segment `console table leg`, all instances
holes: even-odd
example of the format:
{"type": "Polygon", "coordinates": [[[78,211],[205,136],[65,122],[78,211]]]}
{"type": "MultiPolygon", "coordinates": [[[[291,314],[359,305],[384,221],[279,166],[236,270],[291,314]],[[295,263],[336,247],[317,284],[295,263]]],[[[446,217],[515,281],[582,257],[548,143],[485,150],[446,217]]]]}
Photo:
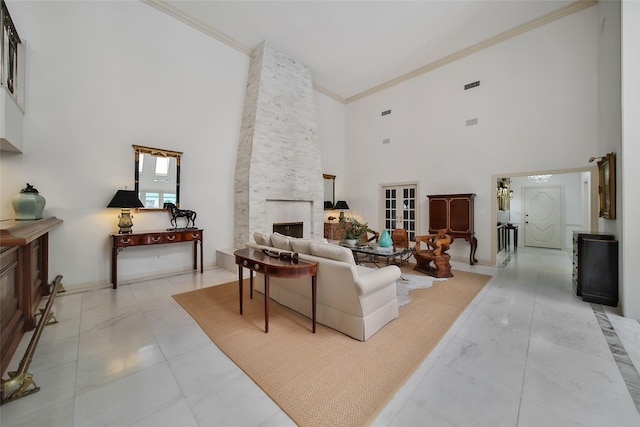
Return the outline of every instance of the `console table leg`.
{"type": "Polygon", "coordinates": [[[239,271],[238,275],[239,279],[238,281],[239,285],[239,297],[240,313],[242,316],[243,312],[243,267],[239,265],[238,267],[239,271]]]}
{"type": "Polygon", "coordinates": [[[193,254],[193,269],[196,270],[197,270],[197,252],[198,240],[194,241],[193,254]]]}
{"type": "Polygon", "coordinates": [[[265,294],[264,293],[265,301],[265,333],[268,333],[268,329],[269,309],[269,277],[266,273],[264,276],[265,294]]]}
{"type": "Polygon", "coordinates": [[[312,281],[312,332],[315,333],[316,331],[316,298],[317,292],[316,277],[314,274],[311,279],[312,281]]]}
{"type": "Polygon", "coordinates": [[[113,289],[117,289],[117,261],[118,249],[114,247],[113,249],[112,247],[112,269],[111,273],[112,287],[113,289]]]}

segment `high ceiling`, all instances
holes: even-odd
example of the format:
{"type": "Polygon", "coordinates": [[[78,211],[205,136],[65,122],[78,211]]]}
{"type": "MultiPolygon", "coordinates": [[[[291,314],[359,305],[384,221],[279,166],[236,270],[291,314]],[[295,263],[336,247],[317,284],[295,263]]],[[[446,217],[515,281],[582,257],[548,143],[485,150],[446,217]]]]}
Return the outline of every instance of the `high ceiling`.
{"type": "Polygon", "coordinates": [[[365,1],[284,1],[142,0],[247,53],[265,40],[311,68],[315,85],[337,98],[348,102],[412,73],[418,73],[480,48],[596,3],[589,0],[570,1],[564,0],[491,0],[365,1]]]}

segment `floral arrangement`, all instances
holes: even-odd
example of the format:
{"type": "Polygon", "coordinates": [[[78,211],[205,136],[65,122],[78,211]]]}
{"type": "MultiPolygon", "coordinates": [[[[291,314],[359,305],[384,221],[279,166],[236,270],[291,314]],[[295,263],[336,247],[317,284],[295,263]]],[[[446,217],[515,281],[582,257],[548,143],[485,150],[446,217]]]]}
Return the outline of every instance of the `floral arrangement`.
{"type": "Polygon", "coordinates": [[[360,240],[364,236],[365,236],[369,228],[367,223],[362,223],[355,218],[351,217],[344,217],[340,219],[339,226],[339,230],[343,230],[343,238],[346,240],[360,240]]]}

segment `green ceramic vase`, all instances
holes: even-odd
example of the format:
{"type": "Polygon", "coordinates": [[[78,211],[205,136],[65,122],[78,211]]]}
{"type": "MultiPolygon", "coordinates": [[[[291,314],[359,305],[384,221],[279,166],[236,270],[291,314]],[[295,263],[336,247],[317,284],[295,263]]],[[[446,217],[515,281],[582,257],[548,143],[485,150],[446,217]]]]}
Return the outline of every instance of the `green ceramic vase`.
{"type": "Polygon", "coordinates": [[[378,240],[378,245],[381,247],[390,247],[394,244],[388,230],[384,229],[378,240]]]}
{"type": "Polygon", "coordinates": [[[12,205],[16,215],[16,220],[35,220],[42,219],[42,215],[46,202],[45,198],[39,194],[38,190],[29,184],[27,182],[27,187],[23,189],[16,195],[12,198],[12,205]]]}

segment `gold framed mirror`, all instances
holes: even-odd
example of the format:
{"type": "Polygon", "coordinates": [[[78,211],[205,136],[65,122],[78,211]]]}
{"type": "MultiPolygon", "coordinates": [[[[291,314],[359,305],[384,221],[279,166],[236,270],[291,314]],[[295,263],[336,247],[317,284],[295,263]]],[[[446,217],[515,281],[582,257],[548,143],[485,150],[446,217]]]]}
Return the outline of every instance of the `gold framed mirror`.
{"type": "Polygon", "coordinates": [[[512,193],[510,187],[510,178],[499,178],[497,182],[497,193],[498,211],[506,211],[510,210],[510,202],[512,193]]]}
{"type": "Polygon", "coordinates": [[[172,203],[179,207],[180,203],[180,162],[183,152],[137,145],[133,145],[135,153],[135,192],[145,207],[139,209],[156,210],[163,210],[164,203],[172,203]]]}
{"type": "Polygon", "coordinates": [[[615,162],[616,154],[612,152],[607,154],[601,158],[597,163],[599,174],[599,187],[598,185],[600,207],[598,216],[606,219],[616,219],[616,188],[615,177],[616,173],[615,162]]]}
{"type": "Polygon", "coordinates": [[[328,174],[323,174],[324,182],[324,209],[327,210],[332,209],[335,204],[335,180],[336,176],[328,174]]]}

